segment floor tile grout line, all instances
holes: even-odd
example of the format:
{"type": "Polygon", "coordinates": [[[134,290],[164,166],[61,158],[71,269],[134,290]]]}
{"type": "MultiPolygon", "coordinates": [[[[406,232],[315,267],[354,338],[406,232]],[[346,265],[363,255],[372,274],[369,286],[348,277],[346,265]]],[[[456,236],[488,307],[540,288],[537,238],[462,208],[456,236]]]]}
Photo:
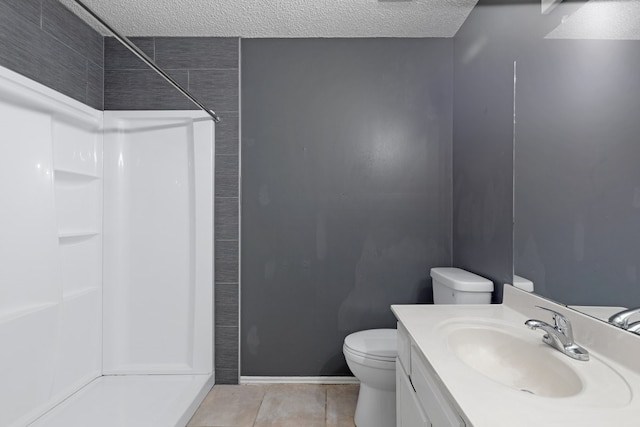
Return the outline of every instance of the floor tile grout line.
{"type": "Polygon", "coordinates": [[[324,388],[325,394],[324,392],[325,397],[324,402],[324,421],[325,427],[327,427],[328,421],[328,394],[329,390],[328,386],[325,386],[324,388]]]}
{"type": "Polygon", "coordinates": [[[270,386],[266,386],[268,387],[265,387],[264,393],[262,396],[260,403],[256,412],[254,420],[252,424],[252,427],[255,427],[258,417],[259,414],[270,386]]]}

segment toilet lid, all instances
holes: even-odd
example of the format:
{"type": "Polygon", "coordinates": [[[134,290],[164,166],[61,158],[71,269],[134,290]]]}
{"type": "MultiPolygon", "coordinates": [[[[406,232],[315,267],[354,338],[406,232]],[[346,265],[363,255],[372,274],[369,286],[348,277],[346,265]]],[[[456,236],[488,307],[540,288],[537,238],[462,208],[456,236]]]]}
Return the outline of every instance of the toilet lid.
{"type": "Polygon", "coordinates": [[[353,333],[347,336],[344,341],[344,345],[353,352],[365,356],[373,356],[377,358],[394,359],[397,355],[397,333],[396,329],[373,329],[353,333]]]}

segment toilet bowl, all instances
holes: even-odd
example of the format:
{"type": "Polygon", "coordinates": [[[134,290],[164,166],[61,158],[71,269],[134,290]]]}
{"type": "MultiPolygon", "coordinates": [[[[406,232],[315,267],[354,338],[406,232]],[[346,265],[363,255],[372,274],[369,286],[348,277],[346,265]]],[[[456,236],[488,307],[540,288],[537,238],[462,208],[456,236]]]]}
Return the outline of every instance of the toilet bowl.
{"type": "MultiPolygon", "coordinates": [[[[354,420],[357,427],[391,427],[396,425],[395,367],[395,359],[397,355],[397,337],[395,329],[374,329],[352,333],[344,339],[343,352],[348,365],[354,375],[361,382],[354,420]]],[[[458,268],[448,267],[431,268],[434,304],[490,304],[494,284],[490,280],[458,268]]]]}
{"type": "Polygon", "coordinates": [[[354,420],[357,427],[387,427],[394,426],[396,422],[395,376],[395,361],[397,354],[397,333],[395,329],[374,329],[352,333],[344,339],[343,351],[347,364],[356,378],[360,381],[360,388],[354,420]]]}

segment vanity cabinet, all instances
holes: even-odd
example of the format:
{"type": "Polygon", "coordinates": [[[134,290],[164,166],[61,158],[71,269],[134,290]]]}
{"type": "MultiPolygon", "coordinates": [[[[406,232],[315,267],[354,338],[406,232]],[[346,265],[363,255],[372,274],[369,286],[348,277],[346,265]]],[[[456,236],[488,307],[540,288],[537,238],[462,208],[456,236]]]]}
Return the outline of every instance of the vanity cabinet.
{"type": "Polygon", "coordinates": [[[441,387],[436,374],[412,341],[406,329],[401,322],[398,322],[398,357],[396,361],[396,391],[397,427],[468,427],[445,392],[441,387]]]}
{"type": "Polygon", "coordinates": [[[417,398],[416,392],[408,376],[401,365],[399,359],[396,364],[396,401],[397,427],[430,427],[431,425],[422,408],[417,398]]]}

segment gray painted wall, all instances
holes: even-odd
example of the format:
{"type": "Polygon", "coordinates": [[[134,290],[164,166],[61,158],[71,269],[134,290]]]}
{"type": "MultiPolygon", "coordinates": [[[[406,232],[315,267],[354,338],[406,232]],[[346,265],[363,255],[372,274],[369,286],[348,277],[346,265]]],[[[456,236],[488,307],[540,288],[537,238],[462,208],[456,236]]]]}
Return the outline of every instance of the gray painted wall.
{"type": "Polygon", "coordinates": [[[12,70],[101,111],[103,107],[103,37],[55,0],[0,0],[0,65],[12,70]]]}
{"type": "MultiPolygon", "coordinates": [[[[216,111],[223,120],[216,125],[215,169],[215,356],[216,380],[217,384],[236,384],[239,379],[238,353],[239,301],[239,279],[238,274],[239,254],[239,43],[237,38],[163,38],[131,38],[139,47],[208,106],[216,111]]],[[[161,110],[197,108],[114,39],[105,38],[105,110],[129,110],[154,109],[161,110]]]]}
{"type": "Polygon", "coordinates": [[[342,352],[343,338],[352,331],[380,327],[396,327],[390,304],[426,302],[431,298],[429,267],[451,264],[451,140],[452,118],[452,39],[258,39],[242,41],[242,310],[241,315],[242,375],[348,375],[342,352]]]}

